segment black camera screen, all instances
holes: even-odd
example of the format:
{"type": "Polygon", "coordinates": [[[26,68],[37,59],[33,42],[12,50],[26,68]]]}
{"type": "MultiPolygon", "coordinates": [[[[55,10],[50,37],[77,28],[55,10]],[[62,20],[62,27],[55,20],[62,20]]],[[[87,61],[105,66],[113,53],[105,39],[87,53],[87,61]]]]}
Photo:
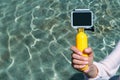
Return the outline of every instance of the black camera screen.
{"type": "Polygon", "coordinates": [[[92,17],[90,12],[88,13],[73,13],[73,26],[91,26],[92,24],[91,20],[92,22],[92,17]]]}

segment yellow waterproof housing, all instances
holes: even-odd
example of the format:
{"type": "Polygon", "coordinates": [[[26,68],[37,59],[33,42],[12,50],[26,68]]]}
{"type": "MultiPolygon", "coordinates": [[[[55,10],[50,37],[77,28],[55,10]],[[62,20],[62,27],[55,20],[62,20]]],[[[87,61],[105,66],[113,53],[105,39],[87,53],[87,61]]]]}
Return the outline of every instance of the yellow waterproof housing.
{"type": "MultiPolygon", "coordinates": [[[[84,51],[84,49],[88,48],[88,39],[87,34],[83,31],[86,29],[91,29],[89,28],[93,27],[93,15],[92,11],[91,11],[88,9],[76,9],[72,12],[71,13],[71,26],[75,29],[77,29],[78,33],[77,31],[76,38],[76,47],[84,54],[82,56],[88,57],[88,55],[82,51],[84,51]]],[[[88,70],[88,66],[87,64],[84,68],[80,68],[81,72],[82,71],[88,70]]]]}

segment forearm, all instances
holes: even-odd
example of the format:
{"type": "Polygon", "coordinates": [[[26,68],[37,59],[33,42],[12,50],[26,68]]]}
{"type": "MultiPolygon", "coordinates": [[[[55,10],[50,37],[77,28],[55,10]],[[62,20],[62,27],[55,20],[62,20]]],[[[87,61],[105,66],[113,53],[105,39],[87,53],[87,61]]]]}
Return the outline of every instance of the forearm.
{"type": "Polygon", "coordinates": [[[96,78],[91,80],[98,80],[99,79],[100,80],[105,79],[103,80],[107,80],[114,75],[115,75],[115,74],[117,71],[119,67],[120,63],[120,40],[119,42],[115,48],[109,56],[108,56],[103,60],[99,62],[95,62],[93,63],[94,65],[90,67],[90,71],[89,69],[88,73],[86,73],[87,77],[90,78],[96,78]]]}
{"type": "Polygon", "coordinates": [[[89,66],[89,68],[88,72],[85,72],[85,75],[89,78],[95,78],[96,77],[98,73],[98,69],[97,69],[96,65],[93,64],[89,66]]]}
{"type": "Polygon", "coordinates": [[[108,73],[108,71],[109,71],[111,70],[107,70],[106,66],[102,64],[99,62],[93,62],[93,64],[94,65],[90,66],[90,70],[85,74],[86,78],[85,76],[86,79],[84,80],[109,80],[110,76],[108,73]]]}

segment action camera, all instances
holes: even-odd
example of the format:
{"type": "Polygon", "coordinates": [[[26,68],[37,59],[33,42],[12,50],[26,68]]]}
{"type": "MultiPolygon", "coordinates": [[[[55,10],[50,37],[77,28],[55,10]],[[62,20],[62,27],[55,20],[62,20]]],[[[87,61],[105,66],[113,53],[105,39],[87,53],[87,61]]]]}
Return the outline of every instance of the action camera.
{"type": "Polygon", "coordinates": [[[91,28],[93,25],[93,15],[92,11],[91,11],[88,9],[76,9],[72,11],[71,14],[71,26],[76,29],[81,28],[91,28]]]}

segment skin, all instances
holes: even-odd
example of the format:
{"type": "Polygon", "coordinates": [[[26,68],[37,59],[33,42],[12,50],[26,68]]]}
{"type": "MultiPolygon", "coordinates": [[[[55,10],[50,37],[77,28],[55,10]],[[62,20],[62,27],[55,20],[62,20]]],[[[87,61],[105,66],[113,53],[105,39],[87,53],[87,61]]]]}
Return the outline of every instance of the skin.
{"type": "Polygon", "coordinates": [[[93,63],[93,56],[94,54],[91,48],[86,48],[84,51],[84,53],[88,54],[88,57],[84,57],[82,56],[82,52],[81,52],[74,46],[72,46],[71,49],[73,51],[72,56],[72,64],[73,68],[75,68],[77,70],[82,72],[86,74],[87,77],[91,78],[95,78],[96,77],[98,73],[98,69],[97,68],[93,63]],[[89,69],[84,71],[81,70],[81,68],[82,68],[86,65],[88,65],[89,69]]]}

